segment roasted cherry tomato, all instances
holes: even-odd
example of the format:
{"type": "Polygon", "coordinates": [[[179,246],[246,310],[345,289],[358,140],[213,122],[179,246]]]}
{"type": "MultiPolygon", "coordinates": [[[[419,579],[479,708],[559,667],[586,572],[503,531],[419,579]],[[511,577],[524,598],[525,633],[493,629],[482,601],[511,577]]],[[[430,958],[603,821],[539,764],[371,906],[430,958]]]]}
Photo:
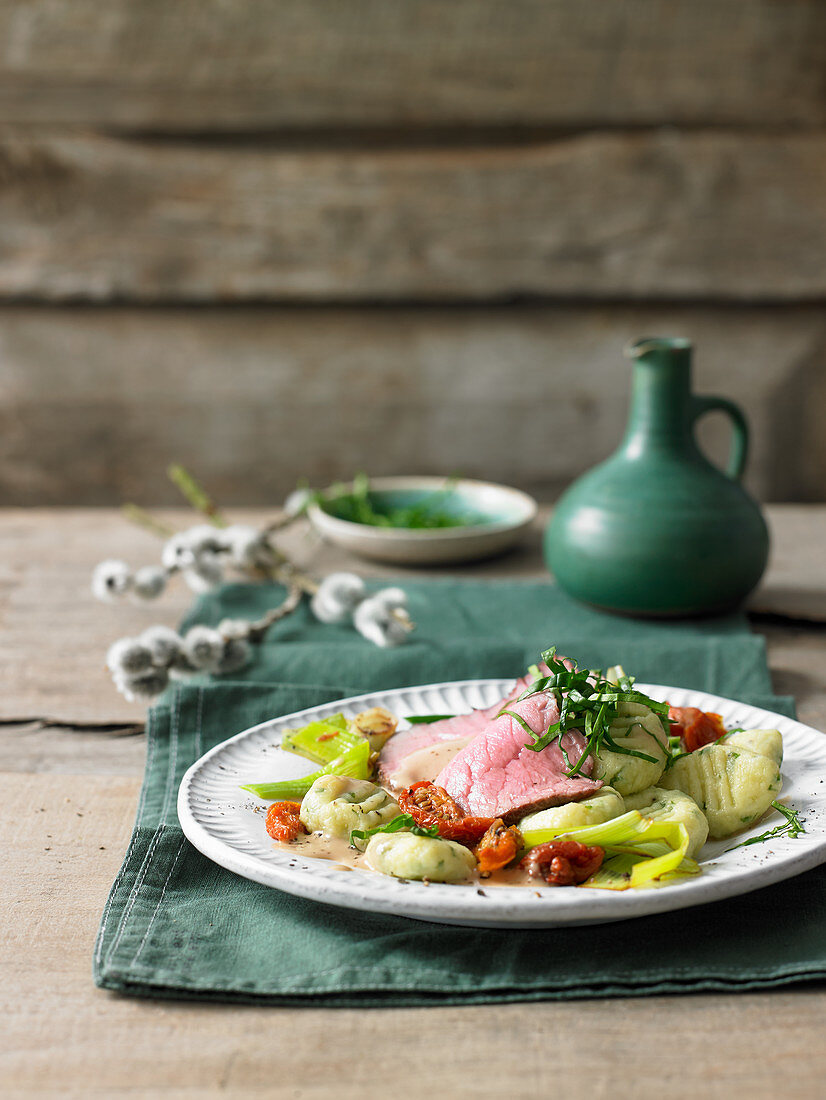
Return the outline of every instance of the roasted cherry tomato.
{"type": "Polygon", "coordinates": [[[474,850],[478,863],[478,870],[483,875],[487,875],[511,863],[522,846],[522,836],[516,826],[506,826],[501,818],[496,818],[490,825],[474,850]]]}
{"type": "Polygon", "coordinates": [[[402,791],[398,799],[399,805],[404,812],[411,814],[420,826],[424,827],[441,822],[460,821],[465,815],[461,809],[444,788],[439,787],[429,781],[425,780],[416,783],[402,791]]]}
{"type": "Polygon", "coordinates": [[[457,822],[449,822],[439,825],[439,835],[446,839],[453,840],[466,846],[472,847],[477,844],[491,826],[493,819],[468,816],[457,822]]]}
{"type": "Polygon", "coordinates": [[[271,804],[266,814],[266,829],[269,835],[275,840],[285,842],[292,842],[298,835],[308,832],[299,817],[300,809],[300,803],[292,801],[280,801],[271,804]]]}
{"type": "Polygon", "coordinates": [[[583,882],[598,870],[603,861],[604,853],[603,848],[588,846],[572,840],[557,840],[541,844],[530,850],[518,865],[534,877],[541,877],[548,885],[575,885],[583,882]]]}
{"type": "Polygon", "coordinates": [[[670,732],[672,736],[679,736],[686,752],[692,752],[719,739],[727,732],[720,715],[710,712],[704,712],[694,707],[670,707],[669,712],[670,732]]]}
{"type": "Polygon", "coordinates": [[[470,846],[475,845],[490,826],[493,819],[467,816],[447,791],[429,781],[419,781],[401,792],[397,800],[402,811],[411,815],[419,826],[426,828],[437,828],[440,836],[470,846]]]}

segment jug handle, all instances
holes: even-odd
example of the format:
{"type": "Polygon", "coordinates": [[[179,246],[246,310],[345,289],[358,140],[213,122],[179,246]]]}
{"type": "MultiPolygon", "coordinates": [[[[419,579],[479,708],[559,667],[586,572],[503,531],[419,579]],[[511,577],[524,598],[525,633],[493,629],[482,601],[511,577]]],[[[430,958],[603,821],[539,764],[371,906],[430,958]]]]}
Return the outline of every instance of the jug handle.
{"type": "Polygon", "coordinates": [[[712,411],[722,411],[730,418],[732,426],[732,440],[726,472],[729,477],[738,481],[742,478],[748,456],[749,442],[749,430],[745,416],[739,406],[726,398],[714,396],[694,396],[692,400],[693,409],[692,424],[705,414],[712,411]]]}

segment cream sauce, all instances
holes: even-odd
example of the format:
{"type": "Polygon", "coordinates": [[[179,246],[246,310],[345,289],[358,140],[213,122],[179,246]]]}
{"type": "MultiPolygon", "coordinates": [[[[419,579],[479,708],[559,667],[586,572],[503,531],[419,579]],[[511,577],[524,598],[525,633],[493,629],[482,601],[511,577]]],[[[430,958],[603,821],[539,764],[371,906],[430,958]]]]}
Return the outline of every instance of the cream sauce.
{"type": "MultiPolygon", "coordinates": [[[[368,864],[363,853],[351,847],[346,839],[315,832],[310,834],[300,836],[292,843],[273,842],[274,847],[294,855],[327,860],[332,862],[337,870],[363,870],[376,874],[368,864]]],[[[515,886],[536,888],[546,885],[543,881],[532,877],[517,867],[512,867],[493,872],[489,877],[483,877],[476,871],[464,881],[453,885],[474,885],[481,888],[490,887],[515,886]]]]}
{"type": "Polygon", "coordinates": [[[276,842],[276,847],[288,851],[292,854],[328,860],[349,869],[359,867],[368,868],[361,852],[351,847],[346,839],[327,835],[319,832],[299,836],[295,841],[288,843],[276,842]]]}
{"type": "Polygon", "coordinates": [[[401,790],[423,780],[433,780],[474,737],[468,737],[438,742],[415,751],[403,759],[399,768],[388,777],[388,785],[394,790],[401,790]]]}

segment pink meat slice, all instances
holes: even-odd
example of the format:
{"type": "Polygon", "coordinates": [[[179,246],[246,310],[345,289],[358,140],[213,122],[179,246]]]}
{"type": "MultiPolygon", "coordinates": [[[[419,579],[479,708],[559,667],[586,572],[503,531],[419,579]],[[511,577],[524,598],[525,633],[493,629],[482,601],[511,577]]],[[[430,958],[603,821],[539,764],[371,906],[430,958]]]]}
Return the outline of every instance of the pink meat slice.
{"type": "Polygon", "coordinates": [[[487,708],[473,711],[429,724],[415,725],[392,736],[381,750],[377,765],[379,782],[385,786],[393,787],[393,777],[400,769],[404,760],[413,753],[437,743],[473,737],[484,730],[502,709],[518,697],[533,681],[533,676],[527,675],[517,681],[506,697],[487,708]]]}
{"type": "MultiPolygon", "coordinates": [[[[568,767],[562,747],[573,764],[579,759],[585,747],[585,739],[577,732],[564,734],[561,745],[556,742],[537,753],[527,748],[528,735],[520,723],[508,714],[494,720],[453,758],[435,779],[435,784],[444,788],[467,814],[482,817],[500,817],[508,824],[536,810],[588,797],[603,785],[587,777],[594,765],[590,756],[583,766],[584,776],[568,777],[568,767]]],[[[554,696],[542,693],[513,704],[510,709],[520,716],[535,733],[543,734],[558,720],[559,712],[554,696]]]]}

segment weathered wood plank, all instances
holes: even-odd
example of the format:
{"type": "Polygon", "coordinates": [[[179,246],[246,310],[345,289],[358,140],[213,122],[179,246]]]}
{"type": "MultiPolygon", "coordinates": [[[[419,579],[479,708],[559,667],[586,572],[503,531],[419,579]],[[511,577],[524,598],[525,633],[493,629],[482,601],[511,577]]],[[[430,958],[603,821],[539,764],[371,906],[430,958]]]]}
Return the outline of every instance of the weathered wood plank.
{"type": "MultiPolygon", "coordinates": [[[[372,474],[461,472],[465,475],[517,484],[550,500],[574,477],[607,455],[622,435],[631,369],[620,355],[625,342],[648,332],[689,336],[697,345],[695,381],[698,392],[721,393],[743,404],[753,427],[753,452],[747,483],[764,500],[823,500],[826,447],[821,415],[826,403],[826,310],[819,306],[801,308],[599,307],[224,309],[125,309],[6,307],[0,311],[0,504],[118,504],[127,498],[150,504],[174,504],[180,499],[163,474],[172,459],[187,463],[226,504],[278,504],[302,477],[319,487],[363,469],[372,474]]],[[[728,424],[712,415],[700,435],[719,461],[728,446],[728,424]]]]}
{"type": "Polygon", "coordinates": [[[666,132],[651,134],[591,134],[527,146],[453,150],[293,152],[182,146],[96,137],[7,135],[0,143],[1,297],[159,301],[490,300],[523,296],[806,300],[826,296],[826,140],[818,135],[774,136],[666,132]]]}
{"type": "Polygon", "coordinates": [[[626,0],[621,4],[584,5],[564,0],[454,0],[446,5],[438,0],[354,0],[284,0],[268,5],[245,0],[169,4],[159,0],[110,0],[103,18],[95,0],[31,0],[27,4],[0,3],[0,120],[176,131],[380,125],[409,128],[452,125],[581,125],[661,123],[771,125],[822,125],[826,118],[823,76],[826,65],[826,11],[818,0],[626,0]]]}
{"type": "MultiPolygon", "coordinates": [[[[123,558],[135,567],[158,560],[159,543],[109,509],[8,509],[0,511],[0,738],[0,769],[69,772],[75,745],[78,771],[90,774],[140,774],[140,738],[88,727],[93,724],[141,723],[146,706],[128,702],[115,691],[104,665],[105,651],[116,637],[136,634],[154,622],[177,623],[188,606],[192,596],[183,584],[174,584],[159,603],[103,605],[93,600],[88,587],[93,564],[106,557],[123,558]]],[[[342,568],[375,577],[471,576],[477,579],[544,579],[548,575],[541,555],[541,533],[549,515],[545,507],[520,551],[474,566],[418,570],[361,561],[308,535],[306,528],[290,531],[283,539],[284,549],[309,572],[319,575],[342,568]]],[[[814,591],[823,608],[822,547],[826,541],[826,507],[774,506],[767,511],[774,542],[774,557],[765,583],[775,611],[784,611],[784,592],[802,586],[814,591]]],[[[775,674],[775,690],[797,696],[801,721],[826,730],[826,634],[820,629],[760,623],[760,630],[768,636],[770,666],[775,674]]],[[[234,509],[231,514],[241,522],[263,523],[273,512],[234,509]]],[[[162,512],[173,525],[192,523],[192,512],[162,512]]]]}
{"type": "Polygon", "coordinates": [[[0,772],[16,772],[46,775],[140,775],[143,771],[145,752],[144,723],[140,721],[99,726],[71,723],[58,723],[37,720],[23,723],[0,721],[0,772]]]}

